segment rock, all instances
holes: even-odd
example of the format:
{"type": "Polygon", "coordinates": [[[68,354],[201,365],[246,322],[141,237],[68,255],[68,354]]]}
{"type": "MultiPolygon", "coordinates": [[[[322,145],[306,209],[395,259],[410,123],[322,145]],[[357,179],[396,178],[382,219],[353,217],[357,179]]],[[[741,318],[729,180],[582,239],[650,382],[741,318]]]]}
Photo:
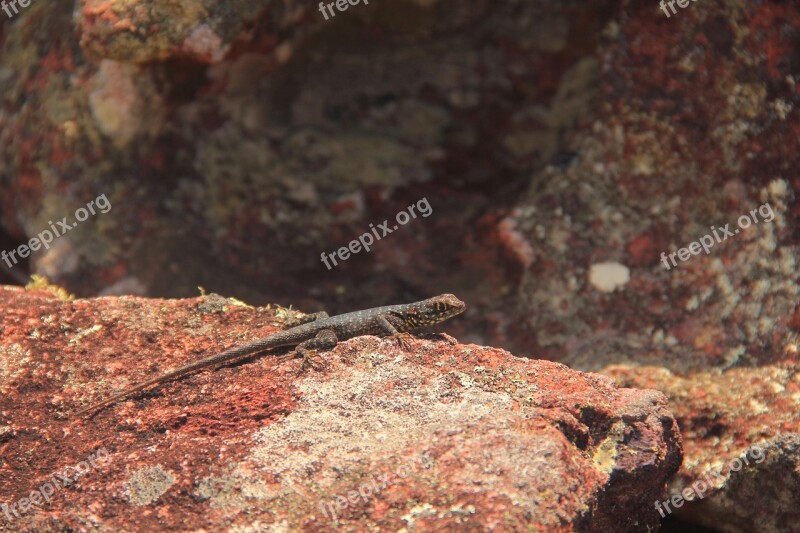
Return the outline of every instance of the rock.
{"type": "Polygon", "coordinates": [[[577,372],[557,363],[516,358],[501,349],[459,344],[448,336],[422,335],[406,352],[393,340],[367,336],[345,341],[324,356],[325,369],[297,374],[299,360],[276,367],[273,356],[186,377],[112,406],[88,420],[69,418],[75,411],[126,386],[203,356],[275,331],[286,311],[279,308],[253,308],[215,295],[185,300],[164,300],[129,297],[65,300],[46,290],[0,289],[3,337],[0,341],[0,422],[4,473],[0,483],[12,529],[231,529],[345,530],[563,529],[589,531],[636,531],[657,525],[660,517],[650,502],[662,496],[665,483],[681,463],[681,445],[677,427],[661,392],[615,388],[610,378],[577,372]],[[30,503],[46,496],[49,501],[33,511],[30,503]]]}
{"type": "Polygon", "coordinates": [[[727,532],[751,532],[778,533],[798,530],[800,490],[800,419],[797,406],[800,401],[800,371],[796,362],[786,361],[781,364],[694,372],[683,376],[658,367],[641,367],[615,366],[604,369],[603,373],[614,376],[619,386],[657,389],[665,392],[680,427],[685,449],[685,458],[678,475],[669,482],[668,496],[685,494],[692,500],[672,510],[676,517],[727,532]]]}
{"type": "Polygon", "coordinates": [[[593,115],[572,131],[563,150],[576,154],[566,165],[552,165],[532,175],[529,195],[515,204],[508,221],[536,253],[522,274],[517,301],[539,357],[548,357],[584,371],[597,371],[615,377],[620,386],[663,390],[681,428],[686,460],[668,488],[680,506],[670,503],[674,518],[724,531],[797,531],[798,480],[796,438],[800,434],[797,331],[800,325],[797,226],[800,154],[799,81],[785,63],[797,48],[800,11],[797,5],[751,5],[739,11],[729,0],[715,5],[694,3],[668,20],[653,6],[634,7],[607,26],[598,83],[600,95],[593,115]],[[611,256],[632,270],[624,289],[605,294],[597,291],[588,267],[611,256]],[[703,497],[681,504],[681,492],[708,484],[703,497]],[[703,42],[703,53],[687,53],[691,43],[703,42]],[[737,470],[730,469],[749,457],[750,463],[737,470]],[[758,463],[752,456],[763,452],[765,459],[758,463]]]}
{"type": "Polygon", "coordinates": [[[235,44],[248,23],[252,23],[267,10],[272,22],[279,21],[276,25],[287,31],[296,24],[302,9],[293,2],[284,2],[280,8],[268,10],[269,3],[262,0],[232,0],[226,4],[205,0],[187,0],[179,3],[147,1],[133,2],[90,0],[81,0],[76,19],[82,38],[82,46],[92,53],[120,61],[144,63],[181,56],[204,62],[220,62],[235,44]]]}
{"type": "Polygon", "coordinates": [[[601,292],[612,292],[617,289],[623,287],[630,279],[630,271],[628,267],[617,262],[604,262],[594,264],[590,266],[588,274],[588,281],[594,288],[601,292]]]}

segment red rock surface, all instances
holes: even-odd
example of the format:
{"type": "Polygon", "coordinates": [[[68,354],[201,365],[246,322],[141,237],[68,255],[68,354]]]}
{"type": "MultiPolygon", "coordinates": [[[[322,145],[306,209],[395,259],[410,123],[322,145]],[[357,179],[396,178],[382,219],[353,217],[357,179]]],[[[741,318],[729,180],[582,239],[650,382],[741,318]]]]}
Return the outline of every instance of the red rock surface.
{"type": "Polygon", "coordinates": [[[663,390],[678,421],[686,452],[679,474],[669,483],[669,495],[679,494],[701,481],[710,486],[702,491],[703,497],[675,509],[675,516],[727,532],[747,532],[756,531],[776,533],[800,530],[800,446],[800,369],[794,361],[774,365],[693,372],[686,375],[677,375],[661,367],[607,367],[603,372],[614,377],[620,386],[663,390]],[[735,461],[745,454],[751,459],[739,469],[735,461]]]}
{"type": "Polygon", "coordinates": [[[659,392],[614,388],[610,378],[576,372],[556,363],[515,358],[503,350],[460,344],[448,336],[428,335],[416,340],[408,353],[391,340],[363,336],[343,343],[325,356],[325,370],[296,375],[299,360],[276,367],[272,356],[184,378],[106,409],[90,420],[74,420],[70,413],[132,383],[205,355],[275,331],[282,310],[250,307],[216,296],[177,300],[112,297],[66,302],[47,292],[4,287],[0,292],[3,311],[0,345],[0,493],[10,506],[68,467],[79,464],[100,449],[109,455],[66,489],[55,491],[50,503],[4,524],[10,530],[112,529],[123,530],[270,528],[311,531],[358,530],[463,530],[634,531],[657,524],[659,516],[649,503],[662,495],[666,479],[676,471],[681,459],[680,437],[659,392]]]}

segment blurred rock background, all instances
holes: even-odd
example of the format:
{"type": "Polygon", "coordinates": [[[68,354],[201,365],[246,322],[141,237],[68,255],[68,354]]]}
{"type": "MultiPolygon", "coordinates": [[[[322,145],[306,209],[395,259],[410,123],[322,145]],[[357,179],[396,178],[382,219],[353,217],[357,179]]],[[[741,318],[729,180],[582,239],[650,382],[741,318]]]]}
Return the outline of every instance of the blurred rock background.
{"type": "Polygon", "coordinates": [[[28,267],[80,295],[122,293],[162,296],[195,296],[198,286],[254,302],[279,301],[336,312],[449,291],[465,294],[473,307],[473,338],[511,346],[519,322],[515,314],[521,277],[533,258],[509,216],[532,185],[532,175],[551,165],[565,169],[578,156],[564,139],[574,126],[592,117],[600,67],[598,50],[613,9],[574,1],[555,7],[543,2],[402,2],[355,6],[327,22],[317,10],[292,2],[237,2],[233,5],[191,1],[165,4],[115,2],[39,3],[5,26],[0,89],[3,95],[2,138],[3,225],[9,246],[24,240],[105,192],[114,206],[111,213],[82,224],[48,251],[33,255],[28,267]],[[417,220],[329,272],[319,254],[335,250],[423,197],[429,200],[435,215],[417,220]]]}

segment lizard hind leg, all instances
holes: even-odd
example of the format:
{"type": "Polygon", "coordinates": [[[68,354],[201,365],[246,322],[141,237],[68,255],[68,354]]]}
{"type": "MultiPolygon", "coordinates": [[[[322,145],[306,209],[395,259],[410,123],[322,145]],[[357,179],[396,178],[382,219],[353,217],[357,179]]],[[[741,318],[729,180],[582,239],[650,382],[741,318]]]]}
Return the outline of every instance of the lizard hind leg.
{"type": "Polygon", "coordinates": [[[300,317],[296,316],[292,318],[285,321],[283,325],[285,329],[287,329],[308,323],[327,318],[329,318],[328,312],[322,311],[317,313],[307,314],[300,317]]]}
{"type": "Polygon", "coordinates": [[[302,357],[303,361],[299,371],[301,372],[309,366],[316,367],[315,365],[321,365],[321,359],[315,354],[319,350],[328,350],[333,348],[339,343],[335,333],[332,329],[326,329],[318,332],[316,336],[297,345],[294,352],[278,359],[278,364],[290,359],[297,357],[302,357]]]}

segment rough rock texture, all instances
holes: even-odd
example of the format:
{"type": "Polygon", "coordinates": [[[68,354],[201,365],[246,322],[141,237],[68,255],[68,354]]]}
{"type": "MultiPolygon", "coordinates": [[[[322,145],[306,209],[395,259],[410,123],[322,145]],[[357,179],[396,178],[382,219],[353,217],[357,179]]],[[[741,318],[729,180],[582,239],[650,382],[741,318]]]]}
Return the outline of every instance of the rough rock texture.
{"type": "Polygon", "coordinates": [[[46,530],[109,528],[114,530],[199,529],[242,531],[269,530],[465,530],[636,531],[658,524],[659,516],[649,503],[662,495],[666,480],[681,462],[680,438],[661,392],[614,388],[610,378],[576,372],[556,363],[515,358],[503,350],[460,344],[448,336],[426,336],[405,353],[393,340],[362,337],[343,343],[325,356],[326,369],[295,376],[299,361],[276,367],[272,357],[188,377],[112,407],[84,422],[68,417],[76,409],[157,372],[275,330],[286,310],[251,307],[213,295],[187,300],[152,300],[130,297],[64,301],[45,290],[0,289],[2,313],[0,348],[0,491],[9,506],[30,494],[66,468],[96,458],[96,468],[77,467],[82,476],[50,496],[50,503],[10,521],[0,518],[0,528],[46,530]]]}
{"type": "Polygon", "coordinates": [[[797,213],[796,191],[800,184],[800,122],[797,107],[800,102],[800,80],[791,76],[800,66],[800,58],[790,55],[780,60],[773,54],[798,48],[800,9],[796,3],[740,5],[739,1],[697,3],[682,11],[679,19],[658,19],[657,5],[629,9],[625,25],[609,24],[601,77],[602,97],[592,122],[572,133],[573,161],[565,167],[551,166],[534,176],[529,196],[517,206],[506,225],[516,229],[528,266],[522,277],[519,302],[527,312],[523,315],[542,353],[588,370],[626,361],[663,365],[674,370],[769,363],[779,359],[798,327],[797,213]],[[630,269],[630,281],[609,295],[590,283],[591,266],[612,260],[630,269]],[[710,234],[714,245],[685,261],[662,262],[661,252],[671,254],[710,234]],[[738,218],[766,204],[749,227],[738,228],[738,218]],[[713,232],[727,225],[732,234],[720,242],[713,232]]]}
{"type": "Polygon", "coordinates": [[[75,14],[81,38],[81,44],[88,53],[117,61],[141,63],[172,58],[183,58],[206,62],[219,62],[244,35],[249,36],[258,15],[263,14],[264,19],[257,22],[269,32],[290,29],[300,21],[306,10],[292,2],[240,0],[229,0],[223,3],[210,0],[193,0],[156,2],[152,1],[139,2],[98,0],[80,0],[79,9],[75,14]]]}
{"type": "Polygon", "coordinates": [[[670,489],[675,495],[755,446],[764,447],[767,459],[729,475],[725,467],[706,497],[676,509],[674,515],[723,531],[798,531],[797,511],[798,491],[797,450],[799,393],[797,380],[799,315],[798,228],[800,173],[800,75],[800,6],[795,2],[695,2],[667,20],[656,3],[625,3],[625,16],[607,24],[599,77],[600,96],[593,116],[571,131],[563,150],[573,152],[572,161],[534,173],[530,192],[501,223],[510,230],[509,255],[525,267],[518,293],[521,314],[536,345],[530,352],[564,362],[574,368],[611,374],[624,386],[653,388],[666,392],[685,441],[686,459],[670,489]],[[674,266],[668,256],[708,235],[713,244],[707,252],[698,248],[674,266]],[[722,240],[726,223],[731,234],[722,240]]]}
{"type": "Polygon", "coordinates": [[[800,369],[797,364],[788,361],[783,364],[696,372],[681,376],[659,367],[632,368],[620,366],[606,368],[603,372],[615,377],[619,386],[657,389],[665,392],[678,422],[686,451],[680,473],[670,482],[669,495],[679,494],[696,483],[704,482],[710,486],[702,491],[704,497],[675,509],[676,516],[728,532],[778,532],[797,531],[800,521],[800,435],[800,369]],[[746,453],[751,460],[742,468],[730,472],[731,462],[746,453]]]}

